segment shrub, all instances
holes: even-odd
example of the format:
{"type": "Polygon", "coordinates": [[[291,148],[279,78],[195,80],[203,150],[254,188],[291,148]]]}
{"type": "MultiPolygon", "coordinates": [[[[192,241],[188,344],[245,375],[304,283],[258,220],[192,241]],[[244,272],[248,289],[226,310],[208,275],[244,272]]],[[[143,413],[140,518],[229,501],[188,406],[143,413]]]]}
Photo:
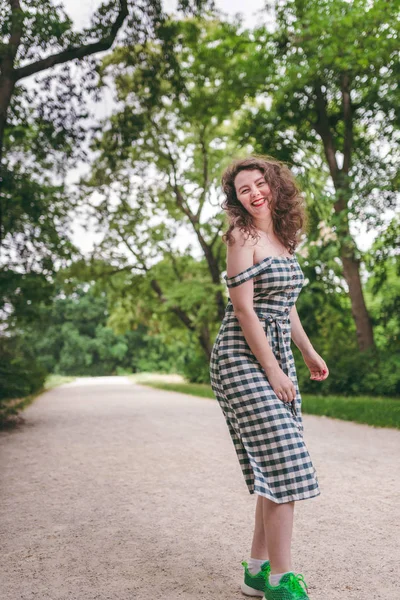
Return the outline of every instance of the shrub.
{"type": "Polygon", "coordinates": [[[24,398],[42,389],[47,373],[45,369],[39,364],[34,355],[28,348],[24,348],[21,339],[17,336],[0,338],[0,421],[5,421],[9,416],[17,414],[19,407],[14,400],[24,398]]]}

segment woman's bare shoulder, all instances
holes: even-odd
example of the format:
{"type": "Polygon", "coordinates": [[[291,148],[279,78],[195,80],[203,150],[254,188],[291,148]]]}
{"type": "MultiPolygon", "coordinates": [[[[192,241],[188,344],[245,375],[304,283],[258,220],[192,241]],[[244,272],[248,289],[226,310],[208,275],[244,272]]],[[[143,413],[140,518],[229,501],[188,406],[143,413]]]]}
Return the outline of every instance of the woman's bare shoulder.
{"type": "Polygon", "coordinates": [[[254,241],[251,237],[238,227],[235,227],[231,230],[231,234],[234,240],[234,244],[233,245],[239,244],[240,246],[253,247],[254,247],[254,241]]]}
{"type": "Polygon", "coordinates": [[[228,246],[227,255],[227,272],[228,278],[232,276],[252,265],[254,261],[254,244],[249,241],[243,233],[243,232],[235,228],[235,232],[233,234],[235,242],[228,246]]]}

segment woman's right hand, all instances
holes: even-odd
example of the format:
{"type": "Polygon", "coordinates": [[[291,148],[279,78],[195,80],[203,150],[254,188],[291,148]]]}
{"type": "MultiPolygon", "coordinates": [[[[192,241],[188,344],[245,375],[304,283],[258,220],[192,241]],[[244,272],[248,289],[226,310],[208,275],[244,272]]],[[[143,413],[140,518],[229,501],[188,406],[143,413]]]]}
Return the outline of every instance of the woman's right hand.
{"type": "Polygon", "coordinates": [[[294,385],[290,378],[285,374],[279,366],[277,366],[268,370],[267,375],[269,381],[274,391],[278,398],[285,402],[289,403],[296,398],[296,390],[294,385]]]}

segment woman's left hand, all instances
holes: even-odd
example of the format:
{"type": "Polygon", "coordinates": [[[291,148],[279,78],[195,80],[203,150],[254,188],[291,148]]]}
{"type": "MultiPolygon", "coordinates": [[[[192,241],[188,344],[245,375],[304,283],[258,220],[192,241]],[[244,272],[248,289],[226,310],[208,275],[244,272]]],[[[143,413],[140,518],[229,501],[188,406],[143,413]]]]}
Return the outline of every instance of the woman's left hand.
{"type": "Polygon", "coordinates": [[[329,375],[329,371],[327,366],[325,362],[319,354],[313,349],[309,352],[307,354],[303,354],[303,358],[305,363],[309,369],[311,374],[309,378],[318,381],[322,381],[326,379],[329,375]]]}

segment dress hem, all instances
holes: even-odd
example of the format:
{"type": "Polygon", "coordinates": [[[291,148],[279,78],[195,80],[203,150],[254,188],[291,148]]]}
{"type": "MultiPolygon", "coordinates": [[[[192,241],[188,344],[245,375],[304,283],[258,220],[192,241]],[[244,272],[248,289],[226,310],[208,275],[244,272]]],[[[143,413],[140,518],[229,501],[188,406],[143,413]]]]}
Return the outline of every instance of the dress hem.
{"type": "Polygon", "coordinates": [[[321,495],[321,491],[316,489],[316,493],[306,494],[297,494],[286,497],[283,499],[278,500],[267,494],[253,489],[254,490],[249,490],[250,495],[256,494],[267,498],[275,503],[280,504],[287,503],[293,501],[297,501],[311,499],[320,495],[321,495]]]}

